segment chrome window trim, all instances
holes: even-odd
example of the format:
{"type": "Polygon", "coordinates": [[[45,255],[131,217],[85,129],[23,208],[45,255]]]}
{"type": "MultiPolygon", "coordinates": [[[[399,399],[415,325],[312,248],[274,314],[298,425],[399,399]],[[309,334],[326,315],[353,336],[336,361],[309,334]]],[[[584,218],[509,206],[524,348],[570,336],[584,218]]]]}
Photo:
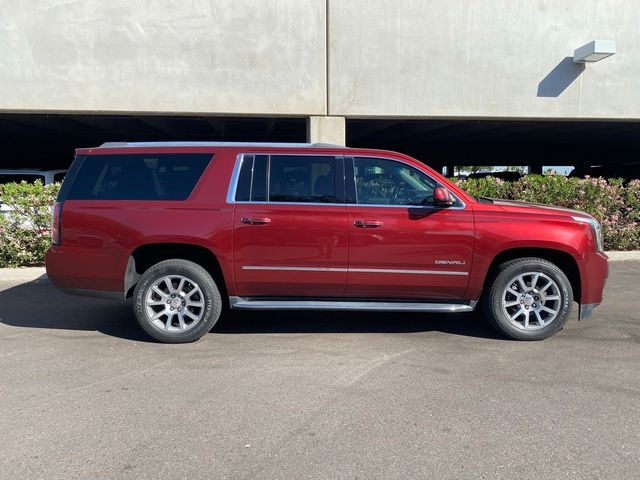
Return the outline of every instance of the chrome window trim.
{"type": "Polygon", "coordinates": [[[389,208],[412,209],[444,210],[459,210],[464,208],[462,207],[442,207],[419,205],[398,205],[364,204],[366,205],[349,203],[328,203],[306,202],[276,202],[254,201],[236,201],[229,203],[242,204],[269,205],[304,205],[311,206],[354,207],[376,207],[389,208]]]}
{"type": "MultiPolygon", "coordinates": [[[[240,172],[245,156],[269,155],[292,156],[320,156],[324,157],[329,156],[338,157],[343,155],[320,153],[275,153],[271,152],[267,153],[256,151],[242,153],[237,155],[236,160],[229,187],[227,197],[227,204],[286,205],[327,206],[368,207],[399,208],[407,209],[411,208],[416,209],[445,210],[462,210],[466,208],[466,203],[461,199],[452,191],[448,189],[451,194],[460,202],[461,206],[440,207],[431,205],[395,205],[373,204],[343,203],[299,202],[248,201],[236,201],[235,199],[240,172]]],[[[377,158],[401,163],[417,170],[427,176],[437,184],[441,184],[425,172],[419,170],[414,166],[402,160],[376,155],[369,155],[361,158],[377,158]]],[[[267,196],[269,186],[267,181],[267,196]]],[[[267,166],[270,168],[270,161],[267,166]]]]}
{"type": "MultiPolygon", "coordinates": [[[[457,207],[452,206],[448,207],[443,207],[428,205],[395,205],[373,204],[346,204],[347,206],[356,207],[365,207],[388,208],[416,209],[444,210],[460,210],[465,208],[465,204],[460,200],[463,206],[457,207]]],[[[454,195],[452,191],[452,195],[454,195]]]]}
{"type": "Polygon", "coordinates": [[[429,275],[447,275],[468,276],[469,272],[449,270],[435,270],[413,269],[395,269],[373,268],[332,267],[311,267],[289,266],[270,266],[248,265],[244,265],[240,269],[245,270],[272,271],[296,271],[319,272],[365,273],[406,274],[429,275]]]}
{"type": "Polygon", "coordinates": [[[228,191],[227,196],[227,203],[230,204],[236,203],[235,199],[237,191],[237,185],[242,165],[245,156],[242,152],[236,156],[236,160],[234,168],[232,174],[228,191]]]}
{"type": "Polygon", "coordinates": [[[231,203],[240,204],[244,204],[267,205],[296,205],[319,206],[339,206],[344,207],[348,204],[342,203],[328,203],[306,202],[277,202],[255,201],[236,201],[231,203]]]}

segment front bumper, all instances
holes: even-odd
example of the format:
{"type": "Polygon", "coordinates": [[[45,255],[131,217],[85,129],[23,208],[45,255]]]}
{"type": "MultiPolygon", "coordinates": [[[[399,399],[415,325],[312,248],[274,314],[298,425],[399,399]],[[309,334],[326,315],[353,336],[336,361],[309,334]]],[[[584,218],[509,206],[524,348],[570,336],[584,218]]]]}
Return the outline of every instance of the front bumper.
{"type": "Polygon", "coordinates": [[[593,252],[582,257],[578,262],[580,268],[581,286],[581,294],[579,300],[582,312],[583,306],[586,312],[589,312],[603,301],[603,294],[609,272],[608,263],[608,257],[603,252],[593,252]]]}

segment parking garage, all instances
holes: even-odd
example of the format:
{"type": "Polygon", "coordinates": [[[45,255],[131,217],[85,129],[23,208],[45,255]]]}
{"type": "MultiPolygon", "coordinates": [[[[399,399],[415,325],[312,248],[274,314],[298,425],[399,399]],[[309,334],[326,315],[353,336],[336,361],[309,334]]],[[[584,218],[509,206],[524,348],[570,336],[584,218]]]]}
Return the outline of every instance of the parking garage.
{"type": "MultiPolygon", "coordinates": [[[[637,177],[640,163],[640,122],[586,121],[518,121],[431,119],[384,119],[364,118],[346,120],[346,142],[347,146],[389,149],[409,154],[437,169],[476,165],[529,167],[530,172],[540,172],[543,166],[575,166],[588,174],[588,167],[602,165],[607,166],[607,172],[622,172],[624,176],[637,177]]],[[[0,114],[0,146],[4,153],[0,160],[0,168],[31,168],[56,169],[68,167],[73,158],[74,148],[96,146],[108,141],[212,141],[307,142],[307,117],[242,117],[72,114],[0,114]]]]}

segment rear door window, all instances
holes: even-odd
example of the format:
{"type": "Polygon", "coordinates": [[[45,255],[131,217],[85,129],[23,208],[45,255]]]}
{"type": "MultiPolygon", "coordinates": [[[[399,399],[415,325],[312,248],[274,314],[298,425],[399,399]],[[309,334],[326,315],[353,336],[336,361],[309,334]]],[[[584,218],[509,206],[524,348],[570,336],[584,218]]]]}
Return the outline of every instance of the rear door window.
{"type": "Polygon", "coordinates": [[[317,203],[336,203],[335,186],[335,177],[336,159],[332,156],[306,156],[284,155],[271,155],[269,169],[268,196],[270,202],[317,203]]]}
{"type": "Polygon", "coordinates": [[[125,154],[123,155],[90,155],[85,158],[75,178],[69,192],[68,199],[102,200],[184,200],[189,196],[212,158],[212,154],[125,154]]]}

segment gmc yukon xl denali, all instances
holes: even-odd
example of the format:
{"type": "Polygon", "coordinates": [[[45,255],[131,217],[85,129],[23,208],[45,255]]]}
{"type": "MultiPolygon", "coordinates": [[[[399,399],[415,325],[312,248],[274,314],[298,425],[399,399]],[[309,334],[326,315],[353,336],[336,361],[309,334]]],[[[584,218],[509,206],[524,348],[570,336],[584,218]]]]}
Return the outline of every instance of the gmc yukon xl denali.
{"type": "Polygon", "coordinates": [[[608,270],[599,222],[587,214],[560,208],[472,197],[419,161],[399,153],[316,144],[240,144],[187,142],[179,143],[107,143],[98,148],[78,149],[53,210],[53,244],[45,256],[49,280],[64,292],[132,300],[136,318],[147,334],[160,341],[177,343],[197,340],[211,329],[225,309],[374,310],[417,312],[470,312],[481,306],[485,318],[504,336],[522,340],[540,340],[562,330],[575,300],[579,305],[579,319],[586,318],[601,301],[608,270]]]}

